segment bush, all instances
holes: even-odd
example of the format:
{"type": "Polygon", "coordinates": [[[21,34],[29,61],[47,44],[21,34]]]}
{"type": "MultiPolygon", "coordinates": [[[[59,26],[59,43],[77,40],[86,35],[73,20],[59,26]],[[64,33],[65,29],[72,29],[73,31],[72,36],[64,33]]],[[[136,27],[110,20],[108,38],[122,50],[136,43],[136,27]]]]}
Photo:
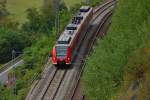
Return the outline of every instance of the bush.
{"type": "Polygon", "coordinates": [[[27,46],[29,42],[27,42],[28,40],[23,33],[18,33],[20,32],[15,31],[5,28],[0,28],[0,56],[1,54],[0,59],[0,63],[4,63],[10,60],[12,57],[11,58],[12,50],[14,50],[20,52],[27,46]]]}
{"type": "MultiPolygon", "coordinates": [[[[141,32],[141,28],[143,23],[147,23],[147,21],[150,9],[149,5],[150,1],[148,0],[144,1],[140,0],[141,1],[133,0],[122,0],[118,2],[118,8],[117,6],[114,16],[113,14],[112,25],[109,30],[108,35],[103,39],[105,40],[98,40],[99,45],[100,46],[96,47],[95,51],[91,57],[89,59],[86,66],[83,78],[86,90],[86,95],[88,96],[89,100],[110,100],[112,96],[114,96],[117,91],[116,91],[121,84],[123,79],[123,74],[125,65],[126,65],[129,58],[133,51],[134,51],[146,44],[146,40],[148,40],[149,36],[148,31],[149,33],[149,28],[144,29],[144,27],[141,32]]],[[[150,24],[145,24],[148,25],[150,24]]]]}

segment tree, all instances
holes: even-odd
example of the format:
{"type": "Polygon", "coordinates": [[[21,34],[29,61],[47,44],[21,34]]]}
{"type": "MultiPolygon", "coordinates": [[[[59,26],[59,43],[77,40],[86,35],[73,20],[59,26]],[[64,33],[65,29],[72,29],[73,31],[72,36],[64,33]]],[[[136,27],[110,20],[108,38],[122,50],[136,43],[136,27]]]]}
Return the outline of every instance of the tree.
{"type": "Polygon", "coordinates": [[[6,0],[1,0],[0,3],[0,18],[4,16],[8,15],[8,11],[6,9],[6,0]]]}
{"type": "Polygon", "coordinates": [[[0,59],[0,63],[4,63],[10,60],[11,58],[12,49],[13,50],[18,51],[22,51],[22,50],[26,45],[26,43],[27,39],[20,33],[4,28],[0,28],[0,56],[1,54],[0,59]]]}
{"type": "Polygon", "coordinates": [[[65,2],[61,2],[57,0],[51,0],[49,1],[45,0],[44,3],[44,5],[40,12],[35,8],[29,8],[27,11],[27,16],[28,22],[27,22],[22,26],[23,30],[28,32],[35,33],[45,33],[49,34],[52,29],[53,25],[54,27],[55,19],[55,15],[58,13],[56,12],[57,8],[56,9],[57,5],[60,11],[66,9],[67,9],[64,3],[65,2]]]}

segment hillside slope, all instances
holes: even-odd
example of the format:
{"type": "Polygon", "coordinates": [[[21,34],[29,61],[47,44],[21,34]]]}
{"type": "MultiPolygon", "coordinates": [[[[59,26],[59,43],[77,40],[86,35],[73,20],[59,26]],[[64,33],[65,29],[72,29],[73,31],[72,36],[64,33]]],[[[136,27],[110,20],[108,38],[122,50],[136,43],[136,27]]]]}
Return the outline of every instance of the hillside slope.
{"type": "Polygon", "coordinates": [[[102,40],[98,40],[98,46],[96,47],[94,52],[87,62],[87,66],[86,66],[83,78],[85,87],[86,88],[85,92],[88,97],[88,100],[109,100],[116,95],[119,89],[122,85],[124,81],[123,80],[124,73],[126,69],[125,68],[126,65],[130,56],[134,52],[140,48],[149,46],[148,45],[148,44],[150,37],[150,33],[149,35],[150,29],[149,30],[150,24],[150,7],[149,5],[150,1],[148,0],[119,0],[118,5],[112,19],[112,24],[106,37],[102,40]]]}

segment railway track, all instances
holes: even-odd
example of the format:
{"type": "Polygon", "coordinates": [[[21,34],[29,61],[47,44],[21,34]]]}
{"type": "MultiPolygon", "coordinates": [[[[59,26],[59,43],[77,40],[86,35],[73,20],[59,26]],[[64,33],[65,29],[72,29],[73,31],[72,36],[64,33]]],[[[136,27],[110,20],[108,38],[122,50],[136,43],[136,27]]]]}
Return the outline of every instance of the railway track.
{"type": "Polygon", "coordinates": [[[117,0],[112,0],[108,2],[110,3],[105,4],[105,6],[96,9],[100,9],[99,10],[99,12],[96,10],[95,11],[97,12],[93,18],[93,21],[90,28],[89,29],[86,36],[85,35],[83,43],[80,45],[79,56],[78,54],[75,58],[75,62],[70,69],[59,69],[52,65],[48,65],[43,72],[42,79],[37,82],[38,83],[33,85],[27,97],[26,96],[26,100],[83,100],[86,98],[80,93],[79,99],[77,99],[75,98],[78,93],[78,92],[80,85],[80,78],[82,74],[84,67],[84,62],[86,57],[85,55],[89,54],[95,41],[96,37],[100,32],[100,31],[105,23],[110,17],[112,13],[112,10],[115,4],[114,2],[117,0]],[[113,3],[111,2],[114,1],[113,3]],[[83,60],[80,60],[81,59],[83,60]]]}
{"type": "Polygon", "coordinates": [[[64,79],[64,78],[66,74],[67,70],[62,70],[58,69],[56,73],[55,77],[53,77],[53,79],[50,83],[48,87],[41,100],[54,100],[55,96],[56,96],[57,92],[58,91],[63,79],[64,79]]]}
{"type": "Polygon", "coordinates": [[[26,100],[40,100],[40,97],[41,99],[43,95],[47,89],[47,88],[49,85],[49,84],[52,80],[55,75],[57,70],[56,67],[55,67],[50,64],[51,65],[48,64],[45,68],[43,72],[40,80],[35,82],[35,85],[34,83],[28,94],[26,98],[26,100]]]}
{"type": "Polygon", "coordinates": [[[17,57],[4,65],[2,65],[4,66],[0,68],[0,73],[1,73],[6,70],[10,67],[14,65],[18,62],[22,60],[22,56],[19,56],[17,57]]]}
{"type": "Polygon", "coordinates": [[[103,1],[105,2],[99,6],[98,6],[94,8],[94,12],[92,13],[97,14],[95,13],[100,12],[100,10],[111,4],[113,4],[117,2],[117,0],[105,0],[107,1],[103,1]]]}

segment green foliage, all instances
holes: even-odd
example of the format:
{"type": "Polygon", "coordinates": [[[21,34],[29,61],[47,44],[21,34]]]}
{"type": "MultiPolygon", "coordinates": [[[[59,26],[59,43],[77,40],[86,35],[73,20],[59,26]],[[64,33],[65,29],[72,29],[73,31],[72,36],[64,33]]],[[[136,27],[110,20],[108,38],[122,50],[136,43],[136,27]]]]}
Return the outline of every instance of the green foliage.
{"type": "Polygon", "coordinates": [[[39,10],[43,5],[43,0],[37,0],[39,1],[31,0],[33,1],[29,0],[5,0],[7,1],[6,4],[7,8],[10,13],[9,19],[10,18],[14,21],[16,21],[20,23],[18,24],[22,24],[27,21],[26,16],[26,11],[25,13],[26,9],[34,7],[38,9],[39,10]]]}
{"type": "Polygon", "coordinates": [[[101,2],[105,0],[91,0],[93,1],[90,0],[86,3],[89,3],[87,4],[93,7],[100,5],[101,2]]]}
{"type": "Polygon", "coordinates": [[[1,0],[0,3],[0,21],[2,17],[8,15],[8,12],[6,8],[6,0],[1,0]]]}
{"type": "Polygon", "coordinates": [[[81,0],[64,0],[64,1],[66,4],[68,8],[75,6],[77,4],[81,3],[83,1],[81,0]]]}
{"type": "Polygon", "coordinates": [[[124,66],[125,66],[132,52],[148,43],[149,39],[149,32],[150,32],[148,27],[150,27],[149,20],[149,15],[150,7],[149,5],[150,1],[148,0],[143,0],[145,1],[139,0],[140,1],[134,0],[120,0],[117,8],[114,15],[113,16],[112,25],[109,31],[107,36],[102,40],[98,41],[99,45],[100,46],[96,47],[95,51],[88,61],[87,64],[84,75],[84,77],[83,77],[86,89],[86,93],[88,96],[89,100],[110,100],[110,99],[116,92],[116,90],[120,85],[122,81],[123,77],[124,66]]]}
{"type": "MultiPolygon", "coordinates": [[[[126,65],[125,66],[123,76],[123,83],[121,84],[121,88],[119,89],[118,96],[115,98],[118,98],[123,95],[124,95],[124,91],[125,92],[129,94],[130,94],[129,91],[125,91],[123,90],[127,90],[131,85],[134,82],[138,80],[140,84],[140,87],[138,95],[138,99],[141,100],[145,100],[145,98],[149,98],[149,95],[147,95],[149,91],[149,86],[150,82],[149,78],[150,76],[149,72],[150,73],[149,65],[150,65],[149,61],[150,53],[149,49],[150,47],[150,36],[149,32],[150,32],[149,28],[150,24],[150,19],[149,15],[150,7],[146,7],[149,5],[145,5],[145,9],[147,13],[144,13],[149,17],[146,17],[145,22],[144,20],[142,24],[140,28],[139,26],[138,33],[141,34],[141,41],[143,46],[140,47],[142,48],[139,48],[131,53],[131,54],[126,65]],[[144,33],[144,37],[143,35],[144,33]]],[[[147,2],[146,0],[145,2],[147,2]]],[[[127,96],[128,98],[128,95],[127,96]]]]}
{"type": "Polygon", "coordinates": [[[40,26],[40,24],[39,24],[41,21],[40,17],[41,19],[41,17],[38,11],[36,10],[38,9],[33,8],[32,10],[31,8],[27,10],[27,17],[29,21],[30,22],[28,22],[23,25],[23,29],[28,32],[37,32],[39,30],[40,26]]]}
{"type": "Polygon", "coordinates": [[[22,51],[22,49],[26,46],[27,38],[26,40],[25,36],[18,32],[8,29],[4,28],[0,28],[0,56],[1,54],[0,58],[0,62],[3,63],[11,59],[11,56],[12,50],[21,51],[22,51]]]}
{"type": "Polygon", "coordinates": [[[18,28],[18,24],[19,26],[18,22],[12,21],[12,20],[7,17],[9,16],[6,16],[0,19],[0,27],[3,27],[8,28],[13,30],[17,30],[18,28]]]}
{"type": "Polygon", "coordinates": [[[56,11],[56,7],[54,6],[59,6],[59,11],[61,12],[67,10],[65,5],[64,3],[59,1],[57,3],[56,0],[50,0],[52,1],[47,1],[45,5],[41,10],[41,13],[38,12],[37,9],[33,8],[28,9],[27,12],[27,16],[28,22],[27,22],[22,26],[23,30],[31,33],[47,33],[49,35],[52,29],[55,22],[55,17],[56,13],[59,13],[57,12],[56,11]]]}
{"type": "Polygon", "coordinates": [[[47,57],[49,52],[48,48],[51,48],[54,43],[54,39],[56,39],[52,36],[49,38],[45,36],[43,36],[37,43],[32,46],[32,48],[26,48],[25,53],[26,54],[24,58],[26,64],[28,69],[36,69],[33,67],[39,67],[37,66],[41,67],[46,61],[44,61],[48,59],[45,57],[47,57]],[[28,53],[28,52],[31,52],[29,56],[28,53]]]}
{"type": "Polygon", "coordinates": [[[128,60],[127,64],[125,66],[123,76],[123,81],[116,96],[115,96],[113,100],[121,100],[118,98],[122,98],[122,97],[126,98],[130,98],[134,95],[136,94],[137,95],[137,99],[140,100],[144,100],[149,99],[149,94],[148,94],[150,89],[149,84],[150,86],[150,78],[149,80],[150,74],[150,66],[149,68],[150,64],[150,47],[149,45],[145,45],[145,46],[134,51],[133,51],[128,60]],[[131,88],[131,87],[135,86],[136,82],[138,82],[139,86],[136,87],[136,90],[131,88]]]}
{"type": "Polygon", "coordinates": [[[7,5],[6,7],[7,3],[6,5],[7,1],[5,0],[1,0],[0,3],[0,27],[7,27],[13,29],[17,29],[18,23],[14,21],[12,21],[9,17],[8,19],[9,13],[9,11],[7,9],[7,5]]]}
{"type": "Polygon", "coordinates": [[[99,4],[101,4],[99,3],[103,0],[64,0],[64,1],[66,4],[67,8],[71,8],[72,10],[73,7],[77,8],[76,5],[81,5],[79,6],[83,5],[87,5],[87,4],[91,6],[95,6],[99,4]]]}
{"type": "Polygon", "coordinates": [[[27,13],[28,22],[24,23],[22,27],[24,31],[32,33],[46,33],[48,34],[52,28],[52,26],[54,23],[54,17],[53,17],[49,14],[44,14],[46,13],[42,14],[41,14],[36,10],[38,9],[32,8],[28,9],[27,11],[28,15],[27,13]]]}
{"type": "Polygon", "coordinates": [[[7,88],[0,84],[0,99],[5,100],[12,100],[13,96],[13,92],[11,88],[9,88],[11,87],[7,88]]]}

